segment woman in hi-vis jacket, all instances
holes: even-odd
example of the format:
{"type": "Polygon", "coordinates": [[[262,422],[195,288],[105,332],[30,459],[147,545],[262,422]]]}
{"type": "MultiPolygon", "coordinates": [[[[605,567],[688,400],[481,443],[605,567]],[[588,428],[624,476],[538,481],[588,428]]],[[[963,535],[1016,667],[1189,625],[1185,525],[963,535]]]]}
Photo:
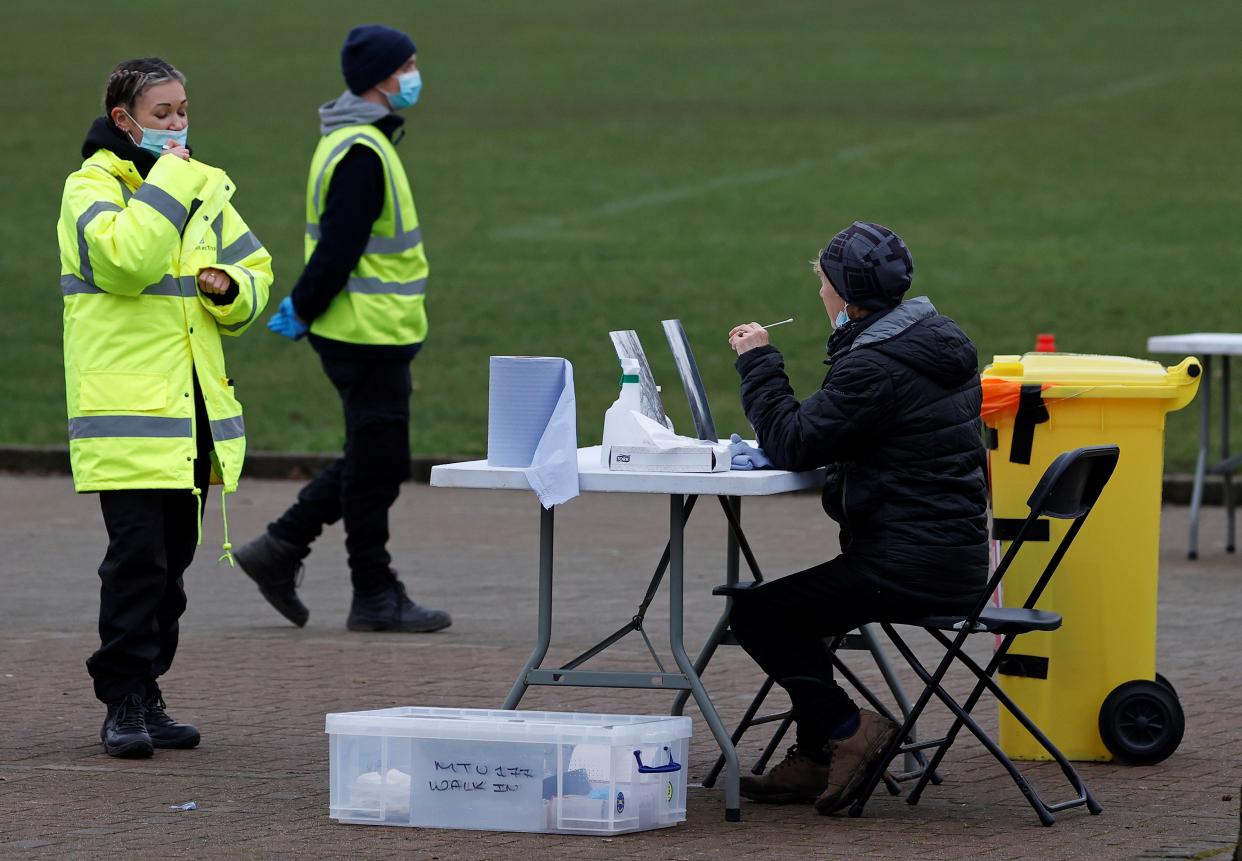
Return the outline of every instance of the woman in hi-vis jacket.
{"type": "Polygon", "coordinates": [[[187,748],[199,744],[199,730],[169,717],[157,680],[171,666],[178,640],[178,621],[186,606],[182,575],[194,557],[209,483],[219,483],[226,494],[236,489],[245,451],[244,422],[224,361],[221,336],[245,332],[266,303],[273,278],[270,256],[230,204],[236,186],[225,172],[193,159],[186,145],[188,124],[184,75],[159,58],[121,62],[107,80],[103,116],[94,119],[82,148],[83,164],[66,179],[58,226],[64,315],[64,360],[71,460],[76,490],[98,493],[110,544],[100,567],[100,648],[86,661],[97,697],[108,706],[100,738],[110,756],[145,757],[156,748],[187,748]]]}

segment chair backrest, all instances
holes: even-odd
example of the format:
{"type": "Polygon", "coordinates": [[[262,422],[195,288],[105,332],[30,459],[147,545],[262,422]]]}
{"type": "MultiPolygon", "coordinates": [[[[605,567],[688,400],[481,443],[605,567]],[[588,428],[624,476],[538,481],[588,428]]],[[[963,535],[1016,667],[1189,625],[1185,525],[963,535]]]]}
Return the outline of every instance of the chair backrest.
{"type": "Polygon", "coordinates": [[[1080,448],[1060,455],[1051,463],[1029,497],[1027,503],[1034,516],[1047,516],[1062,519],[1074,519],[1089,513],[1113,473],[1119,457],[1119,448],[1115,445],[1080,448]]]}
{"type": "Polygon", "coordinates": [[[982,611],[1041,517],[1074,520],[1058,545],[1023,605],[1026,609],[1033,609],[1051,577],[1075,538],[1113,473],[1119,457],[1119,449],[1115,444],[1081,448],[1061,454],[1050,464],[1028,499],[1030,510],[989,581],[983,596],[968,619],[972,626],[982,611]]]}

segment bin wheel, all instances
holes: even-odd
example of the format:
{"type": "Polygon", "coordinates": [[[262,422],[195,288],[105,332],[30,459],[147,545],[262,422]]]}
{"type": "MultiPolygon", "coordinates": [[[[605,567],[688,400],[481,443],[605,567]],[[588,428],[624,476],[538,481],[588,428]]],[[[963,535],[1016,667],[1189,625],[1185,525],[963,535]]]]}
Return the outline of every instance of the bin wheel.
{"type": "Polygon", "coordinates": [[[1167,683],[1144,680],[1132,680],[1117,686],[1106,698],[1099,713],[1099,731],[1104,744],[1119,762],[1132,765],[1152,765],[1163,761],[1177,749],[1183,737],[1185,725],[1184,714],[1176,695],[1167,683]]]}
{"type": "Polygon", "coordinates": [[[1155,675],[1155,681],[1169,690],[1176,698],[1176,691],[1170,680],[1158,671],[1155,675]]]}

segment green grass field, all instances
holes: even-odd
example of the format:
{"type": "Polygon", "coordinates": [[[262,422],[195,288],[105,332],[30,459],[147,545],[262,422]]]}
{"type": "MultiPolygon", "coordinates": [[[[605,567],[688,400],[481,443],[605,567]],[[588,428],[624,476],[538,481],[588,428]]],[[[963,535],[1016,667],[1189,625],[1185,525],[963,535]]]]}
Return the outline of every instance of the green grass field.
{"type": "MultiPolygon", "coordinates": [[[[63,443],[65,432],[55,220],[64,176],[80,163],[79,148],[111,66],[121,58],[158,52],[189,75],[191,143],[200,159],[227,169],[239,187],[234,203],[275,256],[274,307],[300,272],[305,173],[317,136],[316,106],[340,92],[338,45],[351,25],[377,19],[409,30],[418,43],[426,87],[400,147],[410,171],[432,263],[430,340],[416,363],[412,441],[419,453],[469,455],[485,450],[487,359],[492,354],[561,355],[575,362],[581,442],[597,442],[618,374],[607,331],[634,327],[643,339],[679,428],[690,424],[658,321],[679,316],[696,347],[722,433],[745,428],[725,333],[736,322],[798,318],[775,333],[800,393],[818,385],[827,324],[807,262],[833,232],[856,217],[885,223],[904,235],[916,259],[916,286],[974,337],[982,359],[1031,349],[1037,332],[1054,332],[1062,350],[1144,356],[1147,335],[1188,331],[1241,331],[1242,154],[1242,3],[915,0],[867,5],[832,2],[519,2],[212,3],[209,9],[127,1],[122,15],[85,0],[22,1],[6,8],[0,148],[5,166],[0,228],[4,305],[0,328],[5,366],[0,443],[63,443]]],[[[331,450],[342,440],[339,405],[311,350],[256,327],[228,349],[253,449],[331,450]]],[[[1170,420],[1169,468],[1189,467],[1198,411],[1193,406],[1170,420]]]]}

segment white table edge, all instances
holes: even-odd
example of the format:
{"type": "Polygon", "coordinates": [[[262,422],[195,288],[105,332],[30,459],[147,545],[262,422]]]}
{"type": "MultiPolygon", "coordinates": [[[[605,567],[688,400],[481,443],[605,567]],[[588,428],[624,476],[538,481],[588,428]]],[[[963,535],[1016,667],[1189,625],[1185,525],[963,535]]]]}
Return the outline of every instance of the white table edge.
{"type": "MultiPolygon", "coordinates": [[[[673,473],[608,471],[601,467],[583,470],[580,466],[579,487],[582,493],[594,492],[736,496],[766,496],[819,487],[823,482],[824,468],[801,472],[778,470],[730,471],[711,473],[673,473]]],[[[489,466],[485,459],[432,466],[430,483],[433,487],[530,491],[531,487],[522,468],[489,466]]],[[[579,450],[580,460],[598,451],[598,446],[579,450]]]]}
{"type": "Polygon", "coordinates": [[[1175,354],[1200,352],[1216,355],[1242,355],[1242,333],[1218,333],[1200,332],[1171,335],[1149,336],[1146,344],[1148,352],[1160,354],[1175,354]]]}

